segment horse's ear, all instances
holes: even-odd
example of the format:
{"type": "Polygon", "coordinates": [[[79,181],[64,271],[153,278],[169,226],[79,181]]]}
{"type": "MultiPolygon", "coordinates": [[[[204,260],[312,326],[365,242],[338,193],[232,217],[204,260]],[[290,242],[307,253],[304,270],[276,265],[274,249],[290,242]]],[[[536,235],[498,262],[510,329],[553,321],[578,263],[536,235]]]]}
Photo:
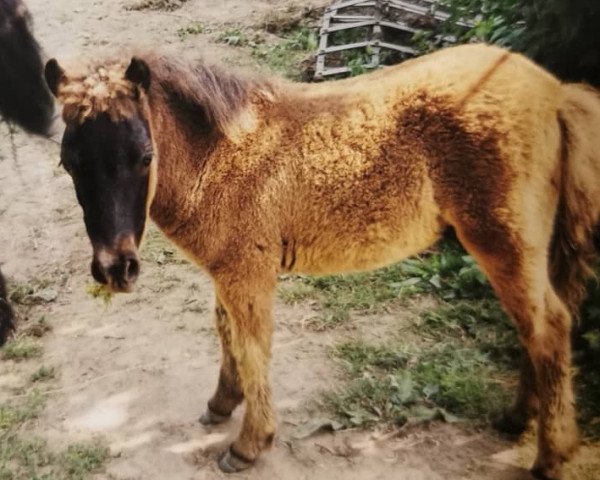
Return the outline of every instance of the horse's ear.
{"type": "Polygon", "coordinates": [[[61,84],[66,82],[67,78],[65,72],[62,68],[58,63],[56,59],[52,58],[46,64],[44,73],[46,82],[51,92],[56,96],[58,95],[58,90],[61,84]]]}
{"type": "Polygon", "coordinates": [[[125,73],[125,78],[140,87],[145,91],[149,90],[151,79],[151,73],[149,67],[145,61],[137,57],[133,57],[125,73]]]}

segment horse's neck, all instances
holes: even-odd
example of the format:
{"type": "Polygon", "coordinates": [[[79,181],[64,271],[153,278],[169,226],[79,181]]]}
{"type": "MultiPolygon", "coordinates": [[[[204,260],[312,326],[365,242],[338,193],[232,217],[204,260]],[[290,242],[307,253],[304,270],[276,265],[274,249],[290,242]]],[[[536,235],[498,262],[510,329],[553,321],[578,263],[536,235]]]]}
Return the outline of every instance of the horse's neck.
{"type": "Polygon", "coordinates": [[[150,212],[152,218],[156,223],[167,235],[172,236],[184,226],[188,224],[198,206],[194,204],[194,193],[199,187],[205,163],[203,159],[209,147],[203,144],[202,138],[191,135],[188,129],[181,125],[179,120],[164,102],[157,100],[152,106],[151,127],[158,160],[157,182],[156,189],[150,212]]]}

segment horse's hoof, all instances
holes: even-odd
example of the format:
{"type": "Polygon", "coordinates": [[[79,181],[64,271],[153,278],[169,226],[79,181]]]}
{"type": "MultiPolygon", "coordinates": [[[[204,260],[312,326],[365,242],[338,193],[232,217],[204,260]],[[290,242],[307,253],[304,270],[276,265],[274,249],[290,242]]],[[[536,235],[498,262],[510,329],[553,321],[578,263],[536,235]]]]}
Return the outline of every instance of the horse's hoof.
{"type": "Polygon", "coordinates": [[[528,420],[521,415],[514,414],[516,413],[512,410],[506,409],[497,415],[492,420],[492,427],[502,433],[513,436],[520,436],[526,431],[528,424],[528,420]]]}
{"type": "Polygon", "coordinates": [[[225,422],[230,419],[231,415],[223,415],[217,414],[208,408],[203,415],[199,418],[199,422],[203,425],[207,426],[220,424],[225,422]]]}
{"type": "Polygon", "coordinates": [[[561,472],[562,470],[561,466],[556,466],[553,468],[547,468],[539,466],[534,466],[531,471],[533,477],[539,480],[561,480],[562,476],[561,472]]]}
{"type": "Polygon", "coordinates": [[[243,471],[251,467],[254,463],[253,461],[249,461],[244,459],[237,455],[230,449],[221,457],[218,463],[220,470],[225,473],[234,473],[243,471]]]}
{"type": "Polygon", "coordinates": [[[561,480],[562,476],[562,469],[563,461],[557,456],[552,455],[544,457],[538,457],[531,470],[532,475],[539,480],[561,480]]]}

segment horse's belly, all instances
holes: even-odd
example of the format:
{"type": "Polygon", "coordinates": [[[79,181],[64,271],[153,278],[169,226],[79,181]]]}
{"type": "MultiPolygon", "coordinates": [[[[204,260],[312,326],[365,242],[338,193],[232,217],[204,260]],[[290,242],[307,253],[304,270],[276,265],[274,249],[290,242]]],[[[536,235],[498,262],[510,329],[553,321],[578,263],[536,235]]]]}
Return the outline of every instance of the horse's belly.
{"type": "Polygon", "coordinates": [[[372,225],[362,231],[341,229],[335,230],[324,229],[318,236],[314,237],[312,242],[299,242],[295,247],[295,261],[291,271],[313,274],[329,274],[370,270],[391,264],[418,253],[429,247],[439,239],[445,227],[439,222],[439,216],[430,218],[421,218],[417,221],[409,222],[401,226],[386,224],[372,225]]]}

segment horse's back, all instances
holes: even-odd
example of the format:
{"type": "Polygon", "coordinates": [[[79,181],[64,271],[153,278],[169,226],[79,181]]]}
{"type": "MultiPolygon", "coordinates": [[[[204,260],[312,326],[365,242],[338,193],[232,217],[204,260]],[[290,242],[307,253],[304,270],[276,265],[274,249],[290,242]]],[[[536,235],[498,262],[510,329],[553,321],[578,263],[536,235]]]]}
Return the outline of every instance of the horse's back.
{"type": "Polygon", "coordinates": [[[552,207],[535,201],[537,195],[555,201],[550,181],[559,161],[560,135],[556,115],[562,100],[562,87],[558,80],[522,56],[498,48],[481,45],[470,45],[443,50],[366,76],[314,87],[302,87],[303,105],[291,110],[290,117],[300,119],[294,139],[302,155],[296,155],[299,183],[294,186],[294,203],[303,207],[295,211],[291,236],[298,237],[296,269],[308,271],[362,270],[395,261],[424,249],[437,239],[447,225],[478,219],[468,227],[476,229],[478,221],[521,222],[518,211],[526,203],[533,216],[545,214],[549,223],[553,217],[552,207]]]}

